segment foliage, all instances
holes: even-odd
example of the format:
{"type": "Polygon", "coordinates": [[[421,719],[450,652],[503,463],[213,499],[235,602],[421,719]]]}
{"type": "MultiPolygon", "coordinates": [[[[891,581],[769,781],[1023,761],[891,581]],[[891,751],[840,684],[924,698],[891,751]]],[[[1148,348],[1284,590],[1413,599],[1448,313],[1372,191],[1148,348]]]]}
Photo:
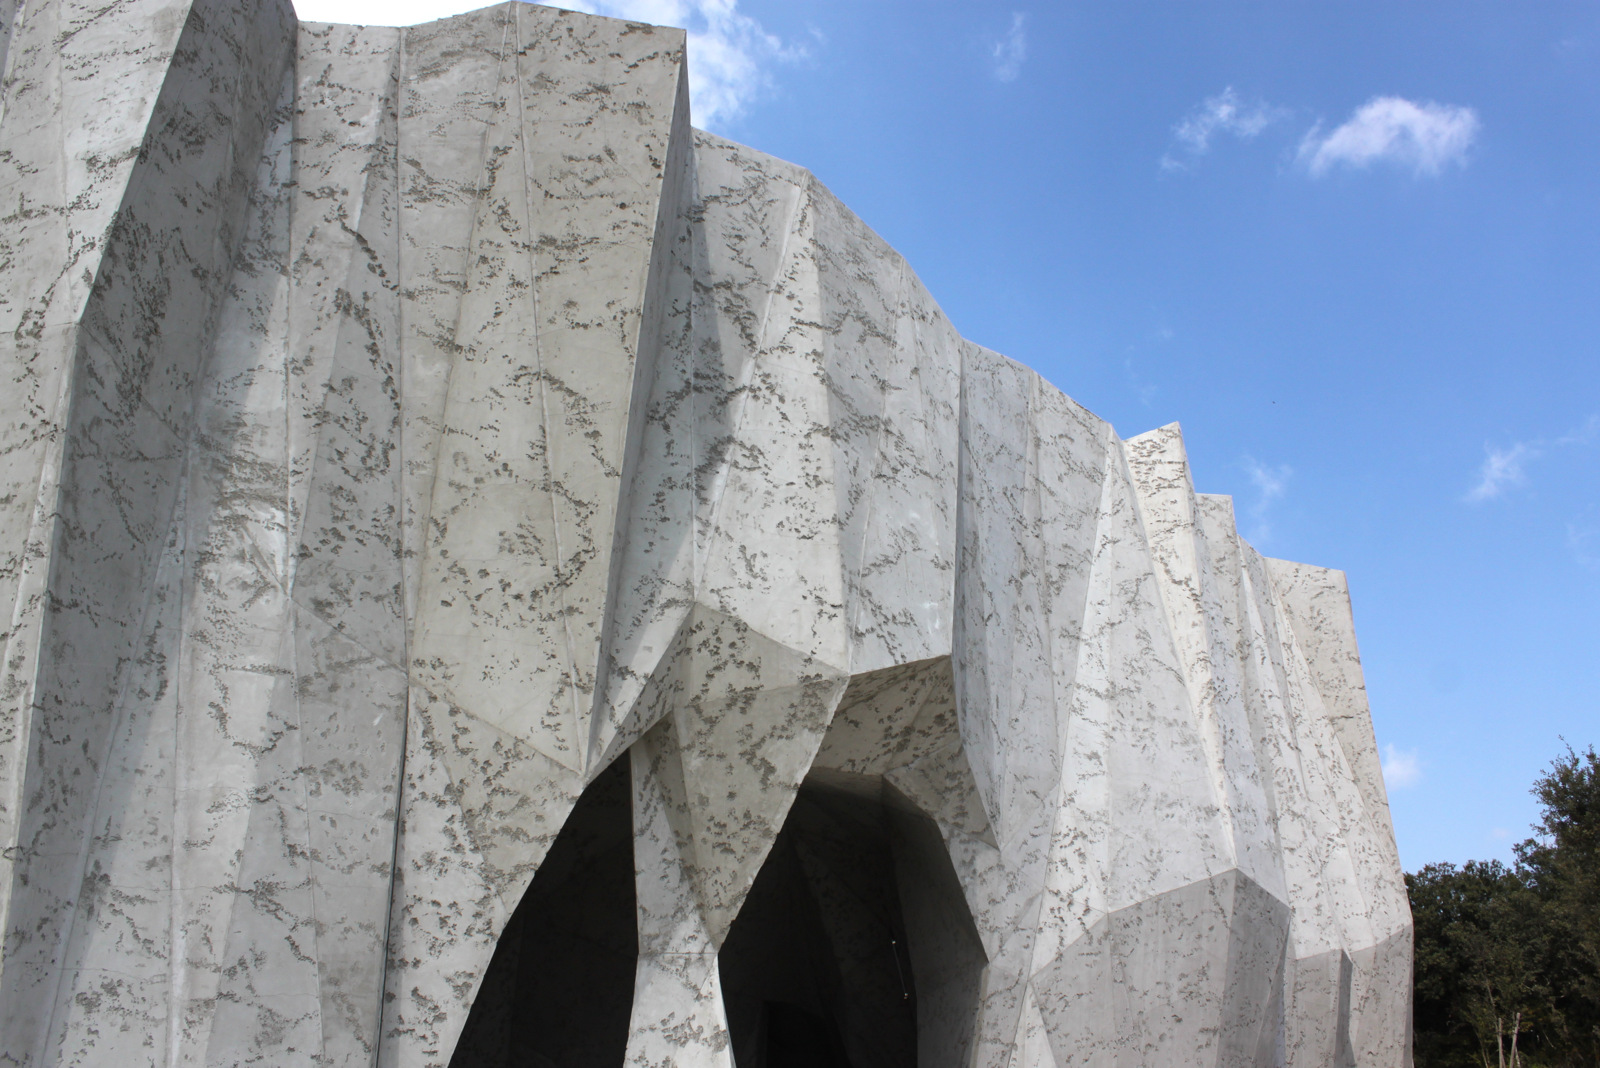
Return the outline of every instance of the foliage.
{"type": "Polygon", "coordinates": [[[1533,837],[1516,847],[1516,865],[1509,867],[1496,861],[1430,865],[1405,876],[1415,925],[1415,1048],[1417,1068],[1499,1068],[1502,1051],[1509,1058],[1514,1031],[1520,1064],[1532,1068],[1572,1068],[1600,1065],[1600,758],[1592,747],[1581,755],[1569,749],[1533,786],[1543,814],[1533,837]]]}

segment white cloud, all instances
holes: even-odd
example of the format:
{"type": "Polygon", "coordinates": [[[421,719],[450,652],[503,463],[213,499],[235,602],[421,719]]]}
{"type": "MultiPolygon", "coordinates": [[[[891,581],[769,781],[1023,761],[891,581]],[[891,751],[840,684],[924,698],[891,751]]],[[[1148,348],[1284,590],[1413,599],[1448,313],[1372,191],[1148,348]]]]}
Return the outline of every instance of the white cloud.
{"type": "Polygon", "coordinates": [[[1026,58],[1027,42],[1025,28],[1026,16],[1021,12],[1013,13],[1010,29],[991,45],[991,57],[994,63],[993,75],[1002,82],[1014,81],[1019,77],[1022,65],[1026,58]]]}
{"type": "Polygon", "coordinates": [[[1600,438],[1600,414],[1592,414],[1578,427],[1553,439],[1534,439],[1515,443],[1505,449],[1485,444],[1485,459],[1479,471],[1477,483],[1462,497],[1465,502],[1479,503],[1500,497],[1506,490],[1525,484],[1527,480],[1526,465],[1552,451],[1592,445],[1600,438]]]}
{"type": "Polygon", "coordinates": [[[1252,527],[1246,534],[1246,539],[1258,547],[1265,545],[1271,538],[1269,515],[1273,503],[1284,495],[1293,472],[1289,465],[1267,466],[1246,455],[1243,465],[1257,491],[1257,498],[1246,513],[1252,522],[1252,527]]]}
{"type": "Polygon", "coordinates": [[[1262,102],[1243,103],[1231,86],[1221,93],[1205,100],[1187,117],[1174,128],[1174,135],[1194,153],[1204,153],[1209,150],[1211,138],[1219,131],[1230,133],[1242,139],[1250,139],[1256,136],[1277,117],[1275,111],[1262,102]]]}
{"type": "MultiPolygon", "coordinates": [[[[738,10],[738,0],[559,0],[555,6],[652,24],[678,26],[687,30],[691,104],[695,125],[715,129],[738,118],[772,86],[771,67],[805,58],[805,48],[788,44],[765,30],[758,21],[738,10]]],[[[481,8],[487,0],[295,0],[296,13],[303,20],[375,25],[411,25],[481,8]]]]}
{"type": "Polygon", "coordinates": [[[1285,464],[1271,469],[1253,459],[1246,457],[1246,466],[1252,482],[1261,494],[1260,504],[1265,505],[1285,492],[1288,480],[1293,470],[1285,464]]]}
{"type": "Polygon", "coordinates": [[[1450,164],[1463,165],[1481,126],[1474,109],[1430,102],[1413,102],[1397,96],[1376,97],[1355,111],[1346,122],[1324,136],[1320,124],[1306,134],[1299,149],[1299,158],[1312,176],[1320,177],[1338,165],[1360,169],[1382,160],[1411,170],[1417,176],[1434,175],[1450,164]]]}
{"type": "Polygon", "coordinates": [[[1600,528],[1584,525],[1577,522],[1568,522],[1566,532],[1566,544],[1579,565],[1592,572],[1600,573],[1600,528]]]}
{"type": "Polygon", "coordinates": [[[1519,442],[1506,449],[1497,449],[1486,445],[1486,458],[1480,470],[1478,483],[1464,496],[1467,502],[1481,502],[1500,496],[1507,488],[1523,484],[1526,480],[1524,465],[1541,454],[1541,450],[1533,443],[1519,442]]]}
{"type": "Polygon", "coordinates": [[[1381,763],[1381,769],[1387,787],[1391,789],[1402,789],[1416,784],[1422,777],[1421,764],[1416,752],[1398,750],[1392,745],[1384,745],[1381,763]]]}
{"type": "MultiPolygon", "coordinates": [[[[1230,85],[1218,94],[1204,100],[1173,128],[1173,135],[1190,161],[1209,152],[1213,139],[1219,134],[1229,134],[1241,140],[1250,140],[1287,113],[1262,101],[1243,101],[1230,85]]],[[[1169,152],[1161,158],[1161,166],[1167,170],[1188,170],[1190,164],[1169,152]]]]}

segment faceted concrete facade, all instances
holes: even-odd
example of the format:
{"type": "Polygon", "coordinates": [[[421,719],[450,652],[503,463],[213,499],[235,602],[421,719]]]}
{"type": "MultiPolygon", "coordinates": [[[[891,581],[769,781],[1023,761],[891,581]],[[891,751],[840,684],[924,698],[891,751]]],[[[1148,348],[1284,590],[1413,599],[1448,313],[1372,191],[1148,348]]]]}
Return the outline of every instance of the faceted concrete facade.
{"type": "MultiPolygon", "coordinates": [[[[566,871],[622,871],[623,934],[618,1063],[749,1068],[734,992],[717,959],[770,855],[773,895],[805,882],[842,991],[872,986],[839,887],[877,878],[914,1059],[925,1066],[1409,1064],[1410,925],[1341,574],[1261,557],[1238,536],[1229,499],[1195,494],[1176,425],[1127,440],[1027,369],[961,338],[899,256],[803,170],[690,127],[683,33],[514,3],[407,30],[300,24],[285,0],[7,0],[0,11],[5,76],[0,131],[0,641],[0,1065],[448,1065],[479,999],[520,1011],[484,982],[520,900],[584,904],[584,895],[528,891],[581,797],[622,804],[623,855],[573,843],[566,871]],[[827,853],[848,831],[859,861],[827,853]]],[[[754,962],[784,925],[781,901],[746,939],[754,962]]],[[[871,1025],[827,1024],[861,1068],[871,1025]]]]}

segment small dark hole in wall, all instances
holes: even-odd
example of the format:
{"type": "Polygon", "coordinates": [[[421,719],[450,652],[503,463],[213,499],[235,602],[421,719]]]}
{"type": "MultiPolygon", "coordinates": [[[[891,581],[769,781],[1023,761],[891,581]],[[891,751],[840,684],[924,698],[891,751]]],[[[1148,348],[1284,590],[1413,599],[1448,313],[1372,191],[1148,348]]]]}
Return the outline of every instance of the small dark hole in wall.
{"type": "Polygon", "coordinates": [[[638,951],[635,905],[629,761],[625,755],[599,776],[583,793],[501,936],[450,1064],[452,1068],[619,1068],[625,1055],[638,951]]]}

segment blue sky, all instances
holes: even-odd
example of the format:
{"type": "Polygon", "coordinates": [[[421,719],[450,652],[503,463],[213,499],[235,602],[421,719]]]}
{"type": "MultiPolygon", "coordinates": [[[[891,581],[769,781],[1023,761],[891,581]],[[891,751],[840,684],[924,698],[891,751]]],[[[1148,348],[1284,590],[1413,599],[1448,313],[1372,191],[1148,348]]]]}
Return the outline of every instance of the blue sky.
{"type": "MultiPolygon", "coordinates": [[[[848,0],[584,0],[565,5],[689,27],[696,124],[808,167],[908,259],[964,335],[1026,363],[1128,436],[1177,419],[1183,424],[1198,490],[1233,494],[1246,535],[1265,553],[1342,568],[1348,573],[1373,711],[1404,865],[1508,856],[1537,814],[1528,786],[1567,741],[1580,748],[1600,741],[1600,4],[1586,3],[930,3],[848,0]]],[[[416,22],[480,5],[467,0],[304,0],[301,18],[361,22],[416,22]]]]}

